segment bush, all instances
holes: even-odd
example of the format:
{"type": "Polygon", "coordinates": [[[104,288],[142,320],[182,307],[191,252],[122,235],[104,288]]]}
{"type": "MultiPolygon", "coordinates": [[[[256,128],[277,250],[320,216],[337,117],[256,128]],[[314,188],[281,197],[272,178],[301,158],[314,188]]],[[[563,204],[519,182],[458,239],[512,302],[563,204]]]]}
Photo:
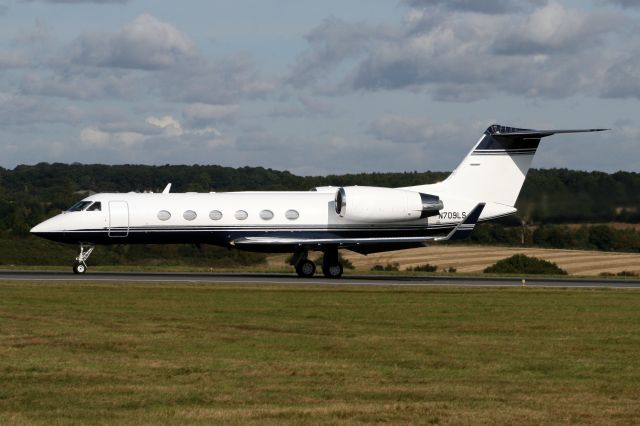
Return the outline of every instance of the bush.
{"type": "Polygon", "coordinates": [[[422,265],[418,265],[414,267],[411,267],[407,268],[407,271],[422,272],[436,272],[437,270],[437,266],[432,265],[428,264],[424,264],[422,265]]]}
{"type": "Polygon", "coordinates": [[[393,263],[389,263],[385,266],[378,264],[374,265],[371,269],[371,271],[399,271],[399,263],[395,262],[393,263]]]}
{"type": "Polygon", "coordinates": [[[522,254],[518,254],[499,261],[492,266],[488,267],[483,271],[486,273],[501,273],[544,274],[567,275],[566,271],[560,268],[554,263],[542,259],[531,257],[522,254]]]}
{"type": "Polygon", "coordinates": [[[621,271],[616,274],[612,273],[606,272],[601,273],[600,276],[609,277],[633,277],[631,278],[639,277],[639,274],[631,271],[621,271]]]}

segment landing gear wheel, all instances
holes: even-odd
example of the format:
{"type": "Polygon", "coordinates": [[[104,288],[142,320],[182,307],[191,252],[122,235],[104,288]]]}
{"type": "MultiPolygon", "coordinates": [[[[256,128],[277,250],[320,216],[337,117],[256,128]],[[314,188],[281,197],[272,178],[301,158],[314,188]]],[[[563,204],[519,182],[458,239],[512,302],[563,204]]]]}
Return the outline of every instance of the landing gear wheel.
{"type": "Polygon", "coordinates": [[[87,268],[86,262],[93,251],[95,247],[88,245],[85,250],[85,245],[81,243],[80,246],[80,253],[76,259],[73,265],[73,270],[74,274],[83,274],[86,272],[87,268]]]}
{"type": "Polygon", "coordinates": [[[296,271],[299,276],[305,278],[310,278],[315,274],[316,268],[315,264],[311,260],[305,259],[297,263],[296,267],[296,271]]]}
{"type": "Polygon", "coordinates": [[[75,262],[73,266],[73,270],[74,274],[83,274],[85,273],[87,268],[85,267],[87,266],[82,263],[78,262],[75,262]]]}
{"type": "Polygon", "coordinates": [[[336,279],[341,277],[343,273],[343,267],[341,263],[336,263],[338,264],[334,264],[325,266],[323,264],[323,273],[326,278],[334,278],[336,279]]]}

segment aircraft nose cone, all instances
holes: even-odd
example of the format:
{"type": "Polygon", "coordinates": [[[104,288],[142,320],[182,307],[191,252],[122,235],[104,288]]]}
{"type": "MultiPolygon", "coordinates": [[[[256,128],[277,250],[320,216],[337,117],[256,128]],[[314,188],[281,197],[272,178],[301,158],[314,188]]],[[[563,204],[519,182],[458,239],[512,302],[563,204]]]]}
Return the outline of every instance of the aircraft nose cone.
{"type": "Polygon", "coordinates": [[[48,239],[55,240],[59,239],[59,237],[64,235],[64,228],[57,217],[52,218],[42,222],[33,227],[30,231],[31,234],[40,237],[48,239]]]}
{"type": "Polygon", "coordinates": [[[45,228],[43,225],[44,222],[43,222],[31,228],[30,233],[36,235],[43,233],[45,228]]]}

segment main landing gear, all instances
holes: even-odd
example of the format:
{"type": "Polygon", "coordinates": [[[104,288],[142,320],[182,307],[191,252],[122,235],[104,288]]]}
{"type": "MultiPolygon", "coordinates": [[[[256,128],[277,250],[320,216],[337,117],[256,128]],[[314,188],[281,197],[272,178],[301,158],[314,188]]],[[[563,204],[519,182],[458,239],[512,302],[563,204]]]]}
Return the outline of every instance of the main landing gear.
{"type": "MultiPolygon", "coordinates": [[[[323,275],[328,278],[340,278],[343,273],[343,267],[339,260],[337,247],[325,250],[322,266],[323,275]]],[[[295,266],[296,271],[299,276],[303,278],[309,278],[313,277],[316,271],[316,267],[315,263],[307,258],[309,252],[303,251],[294,254],[291,260],[291,264],[295,266]]]]}
{"type": "Polygon", "coordinates": [[[296,271],[299,276],[305,278],[312,278],[316,271],[316,265],[311,260],[307,259],[303,259],[295,265],[296,271]]]}
{"type": "Polygon", "coordinates": [[[338,248],[329,248],[324,251],[323,263],[322,267],[323,275],[327,278],[338,278],[342,277],[343,271],[343,266],[339,261],[338,248]]]}
{"type": "Polygon", "coordinates": [[[81,242],[80,247],[80,253],[76,259],[73,265],[73,270],[74,274],[83,274],[86,272],[87,268],[86,262],[93,251],[95,247],[93,246],[88,246],[85,251],[85,247],[81,242]]]}

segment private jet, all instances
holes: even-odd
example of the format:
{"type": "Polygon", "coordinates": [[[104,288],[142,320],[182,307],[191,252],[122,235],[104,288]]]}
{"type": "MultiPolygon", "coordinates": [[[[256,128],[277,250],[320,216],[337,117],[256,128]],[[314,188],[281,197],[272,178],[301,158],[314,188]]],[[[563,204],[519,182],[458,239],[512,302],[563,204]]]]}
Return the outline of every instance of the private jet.
{"type": "Polygon", "coordinates": [[[288,192],[171,193],[169,183],[162,193],[98,193],[79,201],[66,211],[43,222],[31,229],[32,234],[58,242],[79,244],[80,252],[73,265],[73,272],[79,274],[87,272],[87,261],[97,244],[168,244],[175,243],[208,244],[250,251],[292,253],[291,263],[300,277],[313,277],[317,267],[308,256],[311,251],[323,251],[322,273],[328,278],[340,278],[344,271],[337,251],[344,249],[366,254],[420,247],[429,243],[463,239],[470,235],[477,223],[516,214],[515,204],[541,139],[554,134],[596,132],[608,129],[551,130],[534,130],[492,125],[485,132],[464,159],[446,179],[438,183],[398,188],[362,186],[318,187],[310,191],[288,192]]]}

